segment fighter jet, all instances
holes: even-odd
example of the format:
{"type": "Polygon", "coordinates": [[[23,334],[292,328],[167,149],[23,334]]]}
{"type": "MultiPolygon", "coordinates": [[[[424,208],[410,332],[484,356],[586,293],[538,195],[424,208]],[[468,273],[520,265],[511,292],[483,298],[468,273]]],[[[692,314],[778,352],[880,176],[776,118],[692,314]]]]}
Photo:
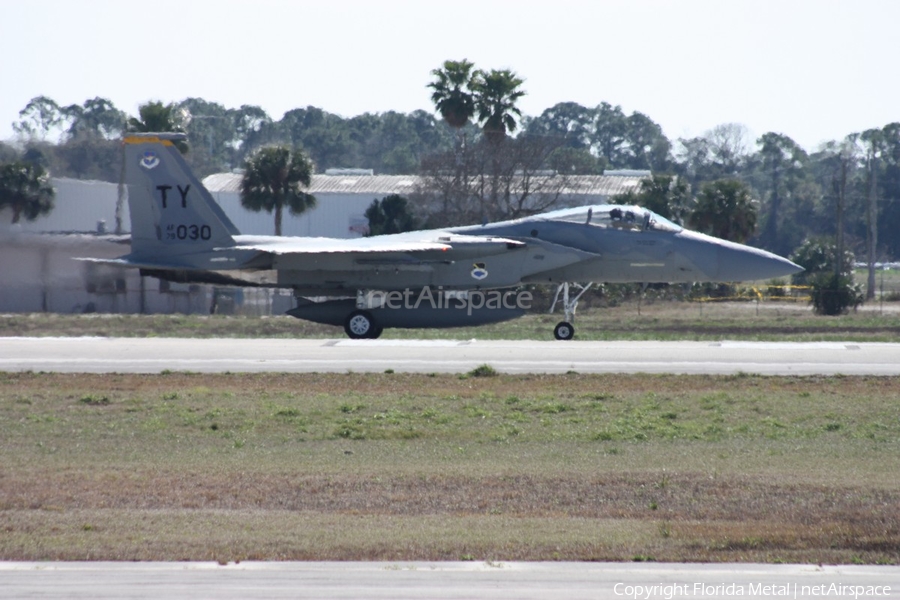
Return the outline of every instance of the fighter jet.
{"type": "Polygon", "coordinates": [[[141,274],[171,281],[247,287],[291,288],[298,304],[287,314],[316,322],[343,326],[350,338],[377,338],[385,328],[452,327],[496,322],[521,316],[527,308],[520,289],[526,284],[555,284],[563,295],[565,318],[554,329],[556,339],[572,339],[575,331],[572,323],[578,299],[590,285],[580,285],[581,292],[570,299],[568,286],[577,282],[732,282],[778,278],[803,270],[792,262],[768,252],[687,230],[639,206],[601,205],[572,208],[498,223],[350,239],[242,235],[191,171],[174,144],[184,134],[150,133],[125,136],[125,173],[131,220],[131,253],[116,259],[95,261],[140,269],[141,274]]]}

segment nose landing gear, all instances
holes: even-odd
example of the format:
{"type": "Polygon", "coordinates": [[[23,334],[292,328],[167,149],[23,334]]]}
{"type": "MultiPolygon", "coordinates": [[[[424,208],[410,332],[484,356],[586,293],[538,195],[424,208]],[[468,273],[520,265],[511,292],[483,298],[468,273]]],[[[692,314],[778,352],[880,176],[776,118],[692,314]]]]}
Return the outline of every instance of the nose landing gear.
{"type": "Polygon", "coordinates": [[[561,292],[563,296],[563,305],[565,316],[565,320],[558,323],[554,329],[554,337],[558,340],[570,340],[574,338],[575,329],[572,323],[574,319],[578,301],[583,294],[594,284],[591,282],[583,286],[577,283],[571,284],[581,289],[575,297],[570,299],[569,294],[569,283],[565,282],[559,285],[553,302],[550,309],[551,314],[553,312],[561,292]]]}
{"type": "Polygon", "coordinates": [[[554,335],[555,339],[560,340],[571,340],[574,336],[574,327],[567,320],[562,322],[558,323],[554,329],[554,335]]]}

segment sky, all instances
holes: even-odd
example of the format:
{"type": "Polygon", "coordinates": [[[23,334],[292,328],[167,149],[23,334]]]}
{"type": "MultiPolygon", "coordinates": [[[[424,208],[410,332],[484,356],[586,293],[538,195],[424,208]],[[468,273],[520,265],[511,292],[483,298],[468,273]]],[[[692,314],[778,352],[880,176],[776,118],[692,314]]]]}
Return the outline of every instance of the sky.
{"type": "Polygon", "coordinates": [[[592,107],[605,102],[645,114],[660,125],[670,139],[699,136],[721,123],[745,124],[754,139],[768,130],[785,134],[809,150],[846,135],[900,120],[900,34],[900,1],[890,0],[453,0],[293,0],[0,0],[0,141],[14,138],[12,124],[31,98],[44,94],[63,106],[102,96],[132,116],[148,100],[171,102],[195,96],[233,108],[246,104],[260,106],[275,120],[291,109],[312,105],[348,118],[366,112],[433,110],[427,84],[445,59],[468,59],[484,70],[510,68],[526,81],[519,108],[532,117],[562,101],[592,107]]]}

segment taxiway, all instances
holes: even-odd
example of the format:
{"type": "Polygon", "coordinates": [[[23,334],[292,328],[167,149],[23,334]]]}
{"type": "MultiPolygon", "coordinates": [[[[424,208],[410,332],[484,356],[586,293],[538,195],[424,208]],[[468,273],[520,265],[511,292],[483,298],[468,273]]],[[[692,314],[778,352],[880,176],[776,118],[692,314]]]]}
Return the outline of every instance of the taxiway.
{"type": "Polygon", "coordinates": [[[225,372],[381,372],[391,369],[397,372],[466,372],[485,363],[504,373],[564,373],[571,370],[581,373],[640,373],[719,374],[752,373],[770,375],[900,375],[900,344],[841,342],[786,343],[768,342],[631,342],[627,341],[593,342],[444,340],[344,340],[120,338],[81,337],[77,338],[0,338],[0,371],[90,372],[158,373],[162,371],[225,372]]]}

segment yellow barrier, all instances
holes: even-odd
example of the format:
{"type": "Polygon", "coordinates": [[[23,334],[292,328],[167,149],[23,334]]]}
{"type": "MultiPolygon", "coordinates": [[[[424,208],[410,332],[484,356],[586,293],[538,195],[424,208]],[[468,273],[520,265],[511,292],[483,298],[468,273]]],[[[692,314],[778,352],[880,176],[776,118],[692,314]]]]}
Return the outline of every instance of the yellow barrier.
{"type": "Polygon", "coordinates": [[[689,301],[696,302],[718,302],[741,301],[752,301],[803,302],[807,303],[811,301],[810,290],[812,286],[790,285],[772,285],[762,289],[755,287],[736,289],[738,295],[693,297],[689,301]]]}

